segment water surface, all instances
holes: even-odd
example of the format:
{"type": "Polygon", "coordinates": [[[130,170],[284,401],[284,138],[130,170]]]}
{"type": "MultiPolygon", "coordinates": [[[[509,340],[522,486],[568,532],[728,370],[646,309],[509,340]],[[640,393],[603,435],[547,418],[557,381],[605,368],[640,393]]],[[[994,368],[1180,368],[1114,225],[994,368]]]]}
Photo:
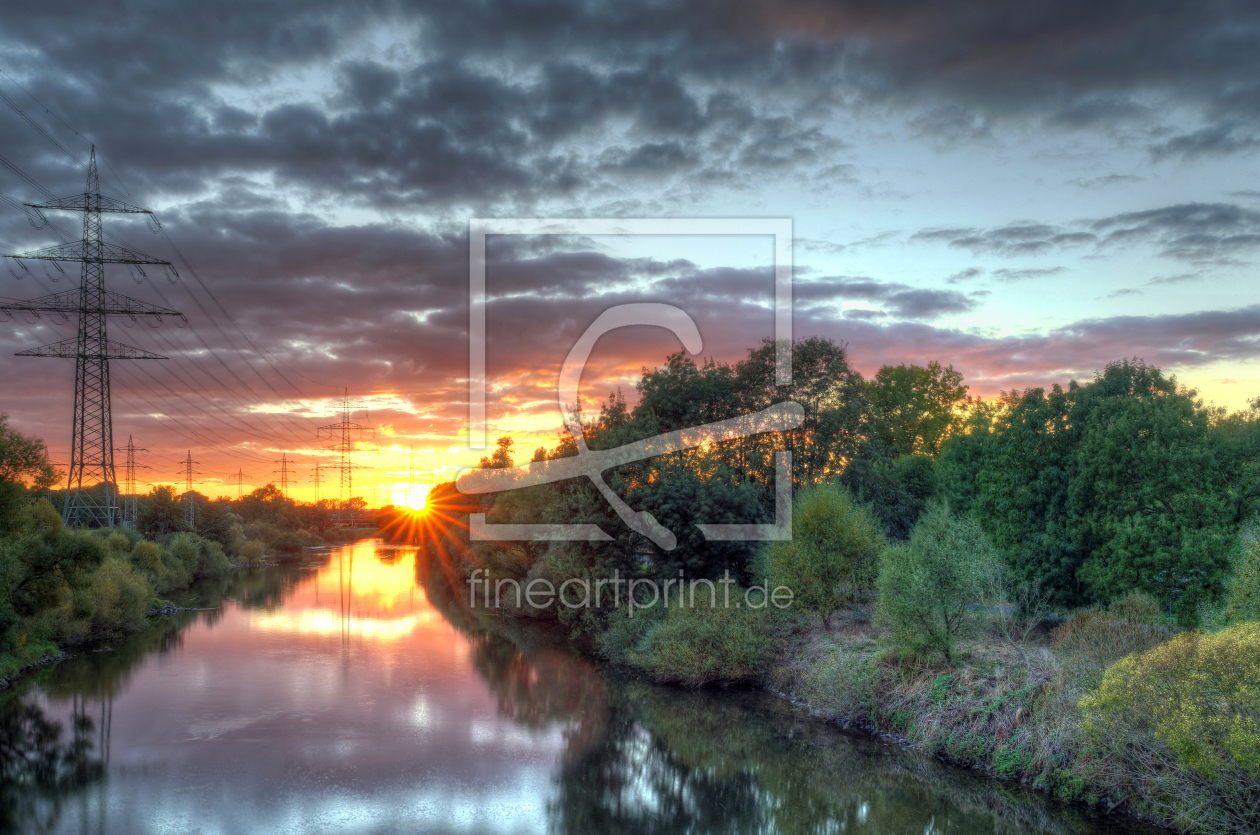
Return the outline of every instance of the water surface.
{"type": "Polygon", "coordinates": [[[257,570],[197,589],[186,599],[211,608],[166,619],[148,631],[30,678],[3,697],[1,732],[32,766],[10,770],[0,782],[0,812],[17,831],[139,835],[143,833],[728,833],[1111,833],[1144,831],[839,730],[767,696],[749,692],[694,693],[609,675],[537,624],[472,622],[460,609],[457,591],[411,549],[367,541],[307,555],[305,565],[257,570]]]}

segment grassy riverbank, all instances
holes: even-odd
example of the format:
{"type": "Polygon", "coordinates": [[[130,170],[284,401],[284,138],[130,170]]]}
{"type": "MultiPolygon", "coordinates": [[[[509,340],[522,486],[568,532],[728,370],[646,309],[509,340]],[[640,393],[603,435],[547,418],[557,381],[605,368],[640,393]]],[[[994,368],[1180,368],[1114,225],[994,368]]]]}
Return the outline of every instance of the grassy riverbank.
{"type": "MultiPolygon", "coordinates": [[[[1152,598],[1136,590],[1110,603],[1052,611],[1043,598],[1011,588],[993,555],[976,557],[990,547],[970,524],[939,509],[927,513],[907,541],[884,544],[872,536],[861,505],[833,497],[822,503],[830,512],[823,524],[805,518],[820,511],[806,490],[796,501],[795,547],[808,548],[811,536],[825,534],[840,562],[856,571],[834,573],[837,596],[806,595],[787,608],[723,605],[722,592],[686,602],[597,611],[517,605],[511,597],[488,609],[471,596],[469,579],[477,568],[496,577],[560,581],[580,576],[558,574],[544,561],[529,562],[527,546],[468,542],[465,513],[495,510],[492,501],[458,496],[445,487],[432,498],[437,515],[454,523],[434,525],[427,533],[425,552],[449,588],[444,600],[454,616],[487,623],[529,618],[558,619],[596,655],[658,681],[690,687],[744,685],[764,688],[802,703],[824,718],[875,733],[947,761],[1108,811],[1129,814],[1189,833],[1260,833],[1260,711],[1260,625],[1254,622],[1260,547],[1247,529],[1231,557],[1233,576],[1224,606],[1202,611],[1200,629],[1184,629],[1152,598]],[[953,544],[967,554],[949,552],[933,563],[932,552],[953,544]],[[916,619],[925,610],[939,613],[936,622],[916,619]],[[898,585],[880,581],[895,568],[898,585]]],[[[820,570],[801,557],[775,560],[769,548],[758,558],[755,574],[776,583],[791,567],[820,570]]],[[[746,589],[733,584],[730,601],[747,601],[746,589]]]]}

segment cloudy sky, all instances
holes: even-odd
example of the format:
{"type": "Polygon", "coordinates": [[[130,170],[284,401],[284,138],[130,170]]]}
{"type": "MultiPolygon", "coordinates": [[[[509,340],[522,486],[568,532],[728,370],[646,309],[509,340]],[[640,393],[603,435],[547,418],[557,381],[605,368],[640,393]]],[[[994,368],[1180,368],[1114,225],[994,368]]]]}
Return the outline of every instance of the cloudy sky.
{"type": "MultiPolygon", "coordinates": [[[[310,472],[343,388],[361,408],[354,420],[377,427],[358,484],[398,484],[402,450],[415,446],[428,469],[467,464],[466,412],[469,217],[790,217],[795,225],[795,333],[844,340],[863,374],[896,362],[952,362],[979,395],[1088,377],[1109,360],[1135,355],[1162,366],[1215,402],[1237,409],[1259,393],[1260,290],[1250,278],[1260,249],[1260,7],[1242,3],[1040,2],[614,2],[482,0],[478,2],[98,4],[68,12],[58,3],[20,4],[0,20],[0,240],[6,253],[77,237],[78,219],[47,213],[54,225],[36,230],[16,204],[81,191],[89,145],[96,142],[109,192],[156,210],[167,235],[107,215],[113,240],[176,262],[181,278],[108,272],[110,289],[186,312],[189,325],[112,322],[111,338],[172,357],[168,361],[113,363],[115,437],[147,448],[145,480],[171,482],[190,447],[206,493],[234,493],[238,468],[248,488],[267,482],[282,451],[299,461],[301,496],[311,496],[310,472]]],[[[772,251],[768,238],[582,238],[555,236],[491,238],[488,271],[492,432],[512,432],[526,445],[555,439],[555,377],[571,343],[609,305],[631,301],[669,301],[696,318],[706,356],[731,362],[771,333],[772,251]]],[[[58,461],[68,461],[74,368],[68,360],[15,358],[12,353],[72,335],[72,324],[18,319],[0,325],[0,406],[19,428],[44,436],[58,461]]],[[[678,348],[667,334],[645,330],[602,340],[584,379],[592,401],[678,348]]],[[[31,262],[0,274],[0,296],[27,298],[74,286],[74,278],[31,262]]]]}

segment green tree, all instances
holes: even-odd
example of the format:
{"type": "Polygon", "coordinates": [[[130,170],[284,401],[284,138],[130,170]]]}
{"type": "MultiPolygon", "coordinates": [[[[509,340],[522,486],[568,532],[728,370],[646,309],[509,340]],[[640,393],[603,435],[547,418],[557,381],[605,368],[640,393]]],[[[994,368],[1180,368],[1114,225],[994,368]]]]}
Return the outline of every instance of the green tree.
{"type": "Polygon", "coordinates": [[[1079,573],[1096,597],[1109,601],[1136,587],[1174,605],[1183,626],[1196,623],[1198,604],[1214,597],[1221,589],[1228,570],[1229,547],[1234,533],[1234,510],[1208,434],[1208,416],[1187,393],[1158,392],[1104,397],[1090,413],[1074,453],[1069,498],[1079,514],[1073,524],[1075,537],[1089,553],[1079,573]]]}
{"type": "Polygon", "coordinates": [[[153,488],[149,495],[143,499],[138,510],[136,527],[145,537],[150,539],[169,534],[187,530],[184,518],[184,508],[174,497],[173,490],[169,487],[160,485],[153,488]]]}
{"type": "Polygon", "coordinates": [[[766,548],[760,565],[772,587],[784,585],[792,589],[795,600],[802,609],[821,616],[825,625],[830,629],[830,616],[838,608],[861,597],[873,587],[880,553],[885,543],[881,528],[869,506],[857,502],[849,491],[837,485],[826,484],[801,490],[793,503],[792,540],[773,542],[766,548]]]}
{"type": "Polygon", "coordinates": [[[979,610],[1001,566],[999,551],[974,519],[953,517],[942,502],[929,509],[916,526],[908,543],[885,546],[879,562],[877,618],[890,629],[895,646],[904,654],[939,652],[952,666],[958,640],[974,632],[980,615],[979,610]]]}
{"type": "Polygon", "coordinates": [[[883,366],[867,385],[867,392],[873,406],[881,418],[878,435],[897,455],[923,454],[935,456],[967,397],[968,386],[964,385],[962,375],[951,366],[942,367],[937,361],[930,361],[926,367],[914,365],[883,366]]]}

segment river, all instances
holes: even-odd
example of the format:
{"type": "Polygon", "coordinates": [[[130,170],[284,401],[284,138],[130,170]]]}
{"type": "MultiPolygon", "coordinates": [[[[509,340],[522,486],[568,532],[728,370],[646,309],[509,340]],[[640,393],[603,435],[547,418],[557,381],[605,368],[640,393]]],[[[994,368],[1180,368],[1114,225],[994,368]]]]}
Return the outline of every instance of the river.
{"type": "Polygon", "coordinates": [[[16,831],[132,835],[147,833],[574,833],[952,833],[1136,833],[1150,830],[1051,801],[1029,790],[997,783],[816,720],[782,701],[753,691],[689,692],[611,675],[540,628],[511,622],[487,631],[463,622],[450,596],[431,581],[415,550],[366,541],[309,553],[301,565],[254,570],[196,588],[177,601],[207,608],[162,619],[144,633],[81,652],[71,660],[28,677],[0,697],[9,751],[21,750],[27,770],[11,767],[0,782],[0,824],[16,831]]]}

